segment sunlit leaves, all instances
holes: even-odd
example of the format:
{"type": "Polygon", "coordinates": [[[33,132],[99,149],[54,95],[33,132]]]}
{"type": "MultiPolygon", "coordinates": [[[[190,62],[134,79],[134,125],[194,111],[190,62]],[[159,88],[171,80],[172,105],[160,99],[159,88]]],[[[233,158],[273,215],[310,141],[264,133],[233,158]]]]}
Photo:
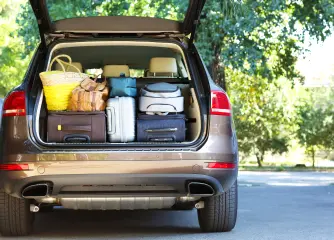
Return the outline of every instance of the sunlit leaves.
{"type": "Polygon", "coordinates": [[[29,55],[36,48],[38,43],[40,42],[40,36],[39,34],[37,22],[34,14],[31,7],[27,2],[26,4],[22,4],[20,7],[20,12],[17,17],[16,21],[19,27],[18,31],[18,35],[22,37],[24,42],[23,46],[25,51],[22,52],[22,55],[29,55]]]}
{"type": "Polygon", "coordinates": [[[334,149],[334,88],[315,88],[309,90],[309,94],[301,103],[298,109],[300,116],[298,123],[299,129],[298,127],[297,135],[299,140],[302,145],[306,146],[307,149],[317,148],[330,149],[334,149]]]}
{"type": "MultiPolygon", "coordinates": [[[[253,1],[254,0],[238,1],[220,1],[208,0],[205,8],[206,14],[206,18],[202,20],[202,25],[199,32],[198,30],[197,43],[208,66],[214,62],[213,58],[218,58],[214,47],[220,46],[219,61],[223,61],[224,65],[249,75],[258,76],[271,79],[278,78],[282,76],[293,82],[296,79],[303,80],[303,75],[302,77],[295,67],[298,55],[302,54],[305,49],[301,47],[305,41],[305,36],[308,35],[323,40],[333,31],[334,0],[313,0],[297,1],[275,0],[253,1]],[[234,13],[232,15],[226,12],[234,13]],[[220,2],[224,2],[223,6],[220,2]]],[[[224,79],[214,79],[218,82],[224,79]]]]}
{"type": "Polygon", "coordinates": [[[240,150],[244,153],[250,155],[255,155],[262,161],[265,153],[269,152],[282,154],[288,150],[289,140],[293,138],[293,133],[297,127],[296,123],[297,115],[295,109],[295,104],[297,100],[294,96],[296,89],[291,89],[291,82],[285,79],[274,80],[270,81],[264,78],[248,76],[240,72],[229,70],[228,72],[229,76],[234,76],[229,79],[228,89],[230,97],[232,101],[234,109],[234,116],[240,150]]]}
{"type": "Polygon", "coordinates": [[[2,97],[11,89],[19,84],[22,80],[30,57],[26,55],[22,56],[22,52],[24,51],[24,43],[20,37],[18,37],[17,32],[18,26],[15,22],[16,15],[18,11],[20,3],[24,1],[16,1],[5,1],[0,3],[0,96],[2,97]]]}

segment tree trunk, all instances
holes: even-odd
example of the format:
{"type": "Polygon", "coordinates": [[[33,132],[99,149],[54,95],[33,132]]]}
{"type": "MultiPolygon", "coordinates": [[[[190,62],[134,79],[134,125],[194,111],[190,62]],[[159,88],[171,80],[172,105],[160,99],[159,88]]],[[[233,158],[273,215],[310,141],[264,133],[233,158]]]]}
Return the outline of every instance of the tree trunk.
{"type": "Polygon", "coordinates": [[[259,155],[257,153],[256,157],[257,159],[258,167],[262,167],[262,164],[263,158],[259,155]]]}
{"type": "Polygon", "coordinates": [[[314,147],[311,148],[312,160],[312,168],[315,168],[315,151],[314,147]]]}
{"type": "Polygon", "coordinates": [[[265,150],[259,150],[261,151],[256,154],[257,162],[259,167],[262,167],[262,165],[264,158],[265,154],[265,150]]]}
{"type": "Polygon", "coordinates": [[[221,50],[222,46],[220,44],[218,45],[213,45],[214,58],[211,65],[212,65],[211,67],[212,77],[216,84],[217,84],[222,87],[225,91],[227,90],[226,87],[225,68],[224,66],[221,66],[221,58],[220,60],[221,50]]]}

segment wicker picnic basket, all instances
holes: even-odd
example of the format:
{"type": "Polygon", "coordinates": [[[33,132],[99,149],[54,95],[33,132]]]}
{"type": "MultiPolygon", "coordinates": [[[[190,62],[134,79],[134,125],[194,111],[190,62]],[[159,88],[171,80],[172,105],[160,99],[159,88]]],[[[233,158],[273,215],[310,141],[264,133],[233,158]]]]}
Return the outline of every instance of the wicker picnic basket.
{"type": "Polygon", "coordinates": [[[72,91],[85,79],[89,77],[87,74],[82,73],[76,66],[72,65],[72,60],[70,56],[63,54],[57,56],[53,58],[47,70],[47,71],[40,73],[40,77],[43,85],[43,89],[44,93],[46,99],[47,109],[51,111],[62,111],[67,109],[71,96],[72,91]],[[55,62],[58,62],[61,67],[63,71],[53,71],[52,67],[55,62]],[[68,72],[65,70],[69,67],[74,68],[78,72],[68,72]],[[66,58],[69,62],[59,59],[61,58],[66,58]]]}

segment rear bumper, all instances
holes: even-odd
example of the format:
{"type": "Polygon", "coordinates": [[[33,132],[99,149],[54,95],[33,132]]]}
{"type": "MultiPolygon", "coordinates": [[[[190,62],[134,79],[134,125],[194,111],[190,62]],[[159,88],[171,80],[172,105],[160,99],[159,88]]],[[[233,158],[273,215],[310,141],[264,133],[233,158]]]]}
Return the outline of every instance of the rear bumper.
{"type": "Polygon", "coordinates": [[[186,196],[188,192],[187,184],[191,181],[195,181],[209,184],[214,190],[216,195],[220,194],[229,189],[237,178],[238,169],[215,169],[215,170],[204,168],[208,164],[204,161],[140,161],[130,163],[126,161],[118,162],[104,162],[99,163],[77,162],[53,163],[39,163],[29,164],[31,171],[13,172],[0,172],[2,186],[8,194],[21,198],[23,189],[27,186],[33,184],[46,182],[50,184],[51,190],[48,195],[55,198],[76,197],[97,197],[116,196],[114,197],[131,196],[186,196]],[[131,168],[128,164],[136,164],[136,168],[131,168]]]}

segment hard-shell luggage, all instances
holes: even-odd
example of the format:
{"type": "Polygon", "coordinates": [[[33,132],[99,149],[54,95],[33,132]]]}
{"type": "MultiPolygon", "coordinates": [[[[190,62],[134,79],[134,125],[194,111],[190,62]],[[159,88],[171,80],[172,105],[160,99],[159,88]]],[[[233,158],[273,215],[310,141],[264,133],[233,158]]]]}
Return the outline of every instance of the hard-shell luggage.
{"type": "Polygon", "coordinates": [[[109,97],[114,97],[118,96],[120,97],[124,96],[133,97],[137,96],[136,79],[134,78],[125,77],[123,74],[121,77],[117,78],[109,78],[108,81],[109,85],[111,89],[109,97]]]}
{"type": "Polygon", "coordinates": [[[181,142],[185,141],[185,135],[186,131],[185,122],[185,115],[181,114],[161,115],[145,115],[143,114],[138,116],[137,123],[137,141],[142,142],[181,142]]]}
{"type": "Polygon", "coordinates": [[[184,110],[184,99],[181,93],[180,88],[175,85],[167,83],[154,83],[156,84],[151,84],[141,89],[141,95],[139,99],[139,110],[146,113],[151,115],[154,114],[163,114],[183,112],[184,110]]]}
{"type": "Polygon", "coordinates": [[[106,142],[106,127],[105,112],[49,112],[47,126],[47,142],[66,143],[102,143],[106,142]]]}
{"type": "Polygon", "coordinates": [[[141,96],[154,97],[169,98],[180,97],[181,95],[181,91],[179,87],[175,85],[163,82],[162,83],[158,83],[150,84],[141,89],[141,96]]]}
{"type": "Polygon", "coordinates": [[[112,98],[107,101],[106,114],[107,112],[107,123],[108,137],[110,142],[131,142],[135,140],[135,118],[136,114],[135,109],[135,99],[131,97],[115,97],[117,98],[112,98]]]}

